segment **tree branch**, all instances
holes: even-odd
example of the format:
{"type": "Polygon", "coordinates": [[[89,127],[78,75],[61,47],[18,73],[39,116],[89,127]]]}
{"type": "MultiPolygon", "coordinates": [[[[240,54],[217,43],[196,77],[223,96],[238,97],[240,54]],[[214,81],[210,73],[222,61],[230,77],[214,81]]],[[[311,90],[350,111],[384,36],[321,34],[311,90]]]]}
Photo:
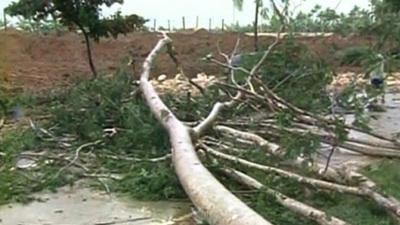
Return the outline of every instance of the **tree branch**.
{"type": "Polygon", "coordinates": [[[350,225],[350,224],[340,219],[330,215],[322,211],[305,204],[289,197],[279,192],[264,185],[255,179],[239,171],[235,170],[229,168],[221,170],[228,176],[243,184],[252,188],[264,191],[268,194],[274,197],[277,202],[284,207],[297,214],[304,217],[312,220],[316,222],[321,225],[350,225]]]}

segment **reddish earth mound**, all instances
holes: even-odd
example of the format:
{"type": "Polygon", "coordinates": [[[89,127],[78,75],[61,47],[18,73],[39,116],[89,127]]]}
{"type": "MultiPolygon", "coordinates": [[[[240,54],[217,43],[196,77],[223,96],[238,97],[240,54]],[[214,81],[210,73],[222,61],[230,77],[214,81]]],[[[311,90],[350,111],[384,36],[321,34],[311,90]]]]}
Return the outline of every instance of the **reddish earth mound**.
{"type": "MultiPolygon", "coordinates": [[[[57,85],[67,84],[71,79],[91,75],[87,61],[85,47],[82,36],[72,33],[67,33],[60,36],[52,34],[46,36],[12,30],[0,31],[0,69],[1,87],[26,90],[44,90],[57,85]]],[[[179,54],[186,74],[191,77],[196,77],[198,73],[217,74],[222,70],[218,67],[202,61],[201,58],[210,53],[218,55],[216,45],[219,41],[222,51],[231,52],[239,35],[232,33],[217,34],[204,31],[188,33],[176,33],[170,35],[179,54]]],[[[103,39],[98,43],[93,44],[94,52],[94,61],[99,71],[109,72],[115,70],[121,63],[125,59],[132,55],[136,58],[139,73],[141,63],[155,44],[159,37],[154,33],[135,33],[115,39],[103,39]]],[[[373,43],[369,38],[329,36],[331,37],[313,37],[299,38],[298,41],[307,45],[319,56],[335,64],[333,57],[334,49],[340,49],[351,46],[365,44],[369,45],[373,43]]],[[[173,63],[167,55],[163,54],[157,60],[152,71],[155,77],[161,74],[165,74],[169,77],[174,77],[177,72],[173,63]]],[[[252,51],[253,38],[248,36],[241,36],[240,51],[252,51]]],[[[270,37],[260,37],[261,46],[265,47],[274,40],[270,37]]]]}

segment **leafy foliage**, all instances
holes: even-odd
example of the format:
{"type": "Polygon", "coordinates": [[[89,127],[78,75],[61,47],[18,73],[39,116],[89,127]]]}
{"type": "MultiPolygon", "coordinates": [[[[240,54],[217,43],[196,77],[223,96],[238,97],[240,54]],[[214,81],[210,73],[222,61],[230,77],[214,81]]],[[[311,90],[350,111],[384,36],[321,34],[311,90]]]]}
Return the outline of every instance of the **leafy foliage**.
{"type": "MultiPolygon", "coordinates": [[[[37,106],[43,113],[53,115],[42,127],[52,126],[51,133],[56,137],[73,137],[70,148],[64,149],[65,153],[73,154],[80,145],[101,139],[102,143],[91,150],[94,157],[85,158],[97,172],[115,174],[120,176],[121,180],[108,180],[107,183],[111,190],[116,192],[125,193],[137,199],[152,200],[178,199],[186,197],[168,159],[163,162],[153,163],[142,161],[134,162],[123,158],[136,158],[141,159],[156,158],[170,153],[170,147],[167,134],[162,127],[153,116],[140,96],[131,96],[132,84],[132,76],[122,68],[118,73],[112,76],[100,76],[96,79],[80,82],[75,86],[61,92],[51,92],[49,99],[46,98],[45,105],[37,106]],[[118,132],[114,135],[107,135],[104,129],[115,128],[118,132]],[[121,158],[114,158],[109,156],[117,156],[121,158]]],[[[0,146],[1,152],[7,155],[0,157],[0,205],[15,201],[24,202],[31,200],[30,193],[46,189],[55,190],[59,187],[68,184],[72,185],[75,181],[81,178],[84,171],[65,169],[58,177],[53,176],[66,164],[56,160],[51,163],[45,158],[37,161],[38,167],[31,171],[13,169],[20,153],[24,151],[45,151],[49,149],[50,155],[58,151],[50,151],[61,147],[55,142],[43,141],[30,129],[21,128],[24,132],[10,132],[5,136],[0,136],[0,146]]],[[[13,105],[15,100],[6,102],[8,108],[13,105]]],[[[79,157],[86,157],[86,148],[79,157]]]]}
{"type": "Polygon", "coordinates": [[[97,1],[77,0],[79,1],[73,0],[64,1],[58,0],[49,1],[35,0],[21,0],[13,3],[5,9],[7,13],[12,16],[21,16],[27,19],[32,19],[37,22],[45,20],[50,16],[65,26],[71,28],[77,27],[86,33],[86,29],[89,36],[97,40],[101,37],[106,37],[110,35],[116,37],[120,34],[125,34],[128,32],[142,29],[144,24],[147,20],[137,15],[122,16],[120,12],[118,12],[110,18],[102,18],[100,7],[104,4],[109,7],[116,3],[123,3],[123,0],[101,0],[97,1]]]}
{"type": "Polygon", "coordinates": [[[375,55],[373,50],[369,47],[365,46],[354,46],[338,51],[335,54],[335,59],[336,57],[339,61],[341,65],[366,65],[367,59],[374,55],[375,55]]]}
{"type": "Polygon", "coordinates": [[[113,181],[109,188],[115,191],[127,193],[135,198],[151,200],[174,198],[183,198],[184,194],[174,173],[169,161],[157,163],[136,162],[114,159],[106,156],[115,155],[122,157],[151,158],[163,156],[171,151],[168,137],[162,126],[153,116],[140,96],[133,97],[129,94],[132,88],[132,78],[126,70],[122,69],[111,77],[102,76],[94,80],[81,82],[66,93],[60,102],[60,96],[55,96],[50,112],[54,117],[51,123],[57,123],[59,127],[53,131],[57,136],[67,133],[78,137],[78,143],[84,143],[91,142],[99,139],[103,140],[103,144],[96,149],[98,164],[107,171],[122,175],[122,180],[113,181]],[[106,128],[114,128],[118,131],[114,136],[104,137],[106,128]]]}
{"type": "Polygon", "coordinates": [[[320,147],[320,141],[319,137],[316,136],[309,133],[310,134],[302,134],[304,135],[287,133],[283,134],[283,138],[279,141],[282,143],[282,147],[287,151],[286,153],[286,157],[290,159],[295,159],[299,156],[301,156],[307,159],[308,160],[312,160],[311,156],[313,156],[313,154],[317,152],[320,147]]]}
{"type": "MultiPolygon", "coordinates": [[[[316,112],[322,112],[327,109],[330,104],[325,89],[326,85],[332,81],[332,73],[328,65],[308,50],[306,46],[300,44],[289,38],[285,41],[271,53],[259,72],[262,80],[268,87],[283,98],[301,108],[316,112]]],[[[263,53],[260,53],[244,55],[243,60],[243,66],[250,70],[254,64],[260,59],[263,53]]],[[[237,76],[239,80],[243,80],[247,75],[239,72],[237,76]]]]}

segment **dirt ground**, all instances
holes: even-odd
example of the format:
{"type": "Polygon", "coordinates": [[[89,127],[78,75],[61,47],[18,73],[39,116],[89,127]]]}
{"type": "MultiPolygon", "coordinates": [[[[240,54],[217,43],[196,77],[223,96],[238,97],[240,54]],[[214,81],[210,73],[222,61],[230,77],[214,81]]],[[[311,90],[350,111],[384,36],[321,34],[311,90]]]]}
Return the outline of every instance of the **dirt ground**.
{"type": "MultiPolygon", "coordinates": [[[[22,32],[14,30],[0,31],[0,85],[3,89],[20,90],[46,90],[51,87],[68,84],[72,79],[90,76],[83,39],[80,35],[73,33],[66,33],[59,36],[55,34],[43,35],[22,32]]],[[[194,32],[188,33],[176,33],[170,35],[179,54],[186,73],[189,77],[196,77],[198,73],[204,72],[211,75],[217,75],[222,69],[214,65],[205,62],[200,59],[210,53],[217,55],[217,43],[219,43],[223,52],[231,52],[239,35],[234,33],[210,33],[204,30],[194,32]]],[[[156,33],[134,33],[126,36],[121,36],[117,39],[103,39],[98,43],[94,43],[94,61],[99,71],[115,71],[124,59],[128,59],[133,54],[137,62],[137,71],[141,71],[140,64],[159,39],[156,33]]],[[[373,45],[373,39],[366,37],[342,37],[335,35],[327,37],[307,37],[299,38],[298,41],[308,45],[314,53],[336,65],[333,55],[333,48],[340,49],[356,45],[373,45]]],[[[164,54],[159,57],[153,69],[153,77],[165,74],[169,77],[175,76],[177,72],[169,57],[164,54]]],[[[253,38],[249,36],[241,36],[240,51],[252,51],[253,38]]],[[[262,48],[273,42],[274,37],[260,37],[262,48]]],[[[339,68],[346,71],[353,70],[357,68],[339,68]]]]}

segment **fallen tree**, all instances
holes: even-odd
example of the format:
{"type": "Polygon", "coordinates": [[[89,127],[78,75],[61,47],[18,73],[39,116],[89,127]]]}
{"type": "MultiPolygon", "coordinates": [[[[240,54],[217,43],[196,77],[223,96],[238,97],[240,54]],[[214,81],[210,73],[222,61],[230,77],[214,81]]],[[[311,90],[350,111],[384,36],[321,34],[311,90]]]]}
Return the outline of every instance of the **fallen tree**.
{"type": "MultiPolygon", "coordinates": [[[[299,108],[290,103],[279,96],[266,86],[257,78],[256,73],[279,40],[279,34],[277,39],[263,55],[252,70],[232,67],[228,64],[230,60],[226,54],[227,63],[220,62],[211,57],[206,59],[232,70],[244,72],[248,75],[244,85],[239,85],[232,76],[235,85],[219,84],[236,92],[231,99],[224,101],[218,101],[212,108],[211,112],[200,122],[194,124],[193,128],[180,121],[162,101],[149,81],[150,68],[154,59],[164,46],[171,48],[171,41],[165,34],[144,62],[142,74],[140,80],[140,88],[146,101],[152,112],[168,132],[172,148],[172,161],[177,175],[182,185],[192,202],[211,224],[271,224],[249,208],[222,185],[216,179],[204,166],[196,154],[194,145],[200,140],[200,149],[204,150],[217,158],[237,163],[248,168],[256,169],[275,174],[318,189],[348,194],[369,199],[384,209],[397,220],[399,216],[400,203],[392,197],[388,197],[374,190],[377,185],[369,179],[349,168],[341,170],[329,168],[329,164],[309,167],[315,176],[319,176],[330,181],[308,177],[283,169],[259,164],[214,150],[201,142],[208,140],[202,137],[212,131],[229,136],[240,143],[257,145],[267,153],[281,160],[285,158],[286,149],[273,141],[266,140],[265,135],[277,139],[282,138],[283,132],[297,134],[311,134],[320,138],[322,143],[326,143],[334,148],[337,146],[368,155],[379,156],[397,156],[397,143],[391,139],[369,131],[365,131],[353,126],[343,124],[339,122],[299,108]],[[246,119],[236,118],[230,122],[218,122],[219,118],[227,109],[232,110],[244,104],[242,100],[247,98],[260,104],[270,112],[267,120],[259,120],[256,126],[246,119]],[[365,135],[379,139],[379,142],[370,142],[353,138],[349,141],[343,140],[342,134],[336,131],[339,126],[341,132],[357,131],[365,135]],[[288,127],[277,125],[276,115],[288,111],[294,114],[293,121],[288,127]],[[220,124],[248,128],[245,132],[234,128],[220,125],[220,124]],[[254,132],[249,128],[264,127],[263,132],[254,132]],[[377,147],[381,148],[380,152],[373,150],[377,147]],[[258,84],[256,89],[253,84],[255,80],[258,84]]],[[[315,209],[300,202],[288,199],[285,195],[269,188],[267,192],[277,195],[280,203],[293,211],[319,223],[328,225],[349,223],[335,217],[329,218],[325,212],[315,209]]],[[[252,183],[254,187],[260,188],[261,184],[251,181],[244,174],[234,173],[235,177],[252,183]]],[[[303,160],[296,160],[291,164],[300,169],[307,163],[303,160]]],[[[214,144],[219,147],[234,149],[231,145],[222,145],[217,138],[214,144]]],[[[247,151],[243,148],[237,147],[238,152],[247,151]]]]}
{"type": "Polygon", "coordinates": [[[182,185],[192,202],[205,217],[209,223],[219,225],[241,225],[245,224],[254,225],[266,225],[271,224],[256,213],[243,203],[214,178],[214,177],[202,164],[198,158],[195,151],[190,134],[189,128],[179,121],[162,101],[149,81],[150,69],[155,58],[162,48],[171,42],[171,39],[164,34],[163,38],[159,41],[146,59],[143,65],[143,71],[140,78],[140,88],[146,101],[152,112],[169,133],[172,149],[172,160],[178,177],[182,185]]]}

